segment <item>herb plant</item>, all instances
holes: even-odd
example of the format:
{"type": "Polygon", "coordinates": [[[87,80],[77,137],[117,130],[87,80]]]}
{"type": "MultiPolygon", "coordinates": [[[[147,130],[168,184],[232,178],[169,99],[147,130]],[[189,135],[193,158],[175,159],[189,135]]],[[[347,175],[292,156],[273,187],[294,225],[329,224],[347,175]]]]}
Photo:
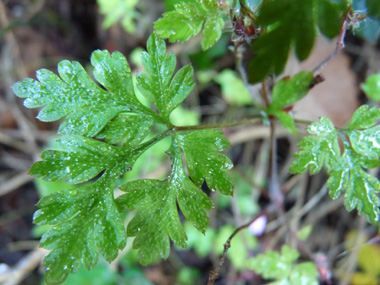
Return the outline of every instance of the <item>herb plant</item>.
{"type": "MultiPolygon", "coordinates": [[[[296,120],[290,112],[292,104],[303,98],[314,85],[320,83],[319,67],[312,71],[302,71],[292,77],[275,78],[275,84],[269,88],[267,79],[283,72],[290,51],[294,49],[297,58],[304,61],[309,55],[318,31],[329,38],[340,36],[336,53],[342,49],[345,31],[350,23],[369,17],[379,18],[378,0],[367,0],[368,15],[358,14],[350,0],[280,0],[227,2],[212,0],[192,0],[180,2],[153,25],[155,30],[147,40],[147,51],[141,55],[144,72],[137,74],[136,87],[151,104],[152,108],[146,107],[136,96],[130,67],[122,53],[95,50],[90,58],[96,83],[78,62],[62,61],[58,67],[59,77],[50,71],[43,69],[37,72],[37,80],[27,79],[16,84],[13,89],[18,97],[25,98],[24,105],[29,108],[42,107],[37,117],[42,121],[54,121],[63,119],[57,132],[61,135],[56,141],[60,147],[42,152],[40,160],[31,167],[30,174],[48,181],[64,180],[79,187],[58,191],[42,198],[38,204],[40,208],[34,215],[34,223],[54,226],[42,237],[41,246],[51,250],[44,260],[47,283],[62,283],[70,273],[76,272],[81,265],[90,270],[97,264],[100,253],[110,263],[126,245],[127,237],[135,237],[133,245],[143,266],[169,257],[171,240],[179,247],[186,247],[187,236],[178,211],[201,232],[205,233],[208,227],[207,211],[213,207],[212,201],[200,188],[205,182],[209,189],[232,196],[234,185],[227,171],[234,166],[223,152],[229,147],[229,141],[218,129],[243,124],[269,123],[273,131],[277,120],[290,132],[298,133],[296,120]],[[192,65],[187,65],[176,71],[176,56],[166,51],[165,37],[171,42],[186,41],[202,32],[201,46],[205,50],[211,48],[228,29],[234,33],[235,53],[244,43],[250,43],[254,56],[246,70],[249,83],[263,82],[263,105],[256,105],[263,115],[238,122],[182,127],[171,124],[170,115],[189,95],[194,87],[192,65]],[[165,180],[141,179],[128,182],[118,187],[125,193],[115,199],[114,191],[121,175],[132,169],[137,159],[151,146],[168,137],[172,141],[167,152],[171,161],[171,172],[165,180]],[[125,228],[122,212],[135,211],[135,215],[125,228]],[[158,124],[165,130],[149,140],[152,131],[158,124]]],[[[311,122],[307,129],[310,135],[303,138],[290,169],[291,173],[316,173],[324,169],[329,176],[327,184],[331,198],[335,199],[345,192],[345,206],[349,212],[357,207],[359,214],[364,213],[371,224],[378,225],[380,219],[379,202],[380,181],[365,170],[380,166],[380,130],[377,122],[380,118],[380,109],[364,105],[357,110],[346,128],[338,130],[328,118],[322,117],[319,122],[311,122]]],[[[284,245],[281,255],[271,251],[251,262],[250,267],[265,278],[278,278],[294,285],[306,278],[313,285],[316,281],[316,270],[312,263],[292,264],[299,257],[297,252],[284,245]],[[277,276],[277,263],[283,264],[286,270],[277,276]]],[[[369,98],[380,100],[380,78],[378,74],[369,77],[362,86],[369,98]]],[[[275,188],[276,168],[272,165],[273,171],[269,188],[271,199],[277,203],[280,194],[275,188]]],[[[220,268],[210,275],[211,284],[217,278],[220,268]]]]}

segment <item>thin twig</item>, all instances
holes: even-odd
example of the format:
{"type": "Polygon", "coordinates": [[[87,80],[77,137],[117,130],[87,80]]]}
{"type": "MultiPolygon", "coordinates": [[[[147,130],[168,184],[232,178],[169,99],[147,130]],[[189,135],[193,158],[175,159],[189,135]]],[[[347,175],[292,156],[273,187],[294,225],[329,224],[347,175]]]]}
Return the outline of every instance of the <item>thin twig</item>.
{"type": "Polygon", "coordinates": [[[262,122],[262,117],[260,116],[261,117],[256,117],[251,119],[239,120],[240,121],[222,123],[210,124],[201,125],[189,126],[175,127],[174,129],[177,131],[198,130],[207,129],[220,128],[218,129],[223,128],[239,126],[244,125],[253,125],[262,122]]]}
{"type": "Polygon", "coordinates": [[[28,254],[16,264],[16,266],[10,270],[0,275],[0,283],[6,285],[13,285],[20,284],[23,279],[40,264],[43,258],[49,251],[42,248],[38,248],[28,254]]]}
{"type": "Polygon", "coordinates": [[[366,221],[364,216],[362,216],[358,218],[359,220],[359,224],[357,232],[357,235],[354,242],[354,246],[350,253],[350,255],[348,258],[346,265],[345,275],[344,276],[342,281],[341,279],[341,284],[344,285],[350,284],[351,278],[356,266],[357,262],[357,258],[359,251],[362,238],[364,237],[363,230],[366,224],[366,221]]]}
{"type": "Polygon", "coordinates": [[[219,276],[220,275],[220,271],[224,263],[226,255],[228,250],[231,246],[231,242],[232,238],[242,230],[248,227],[255,221],[259,218],[263,216],[265,216],[269,213],[271,209],[269,208],[268,208],[264,210],[258,215],[247,223],[237,228],[230,236],[224,245],[224,250],[220,259],[220,261],[217,267],[209,273],[209,277],[207,285],[213,285],[215,281],[219,276]]]}
{"type": "Polygon", "coordinates": [[[344,41],[349,21],[348,16],[349,10],[347,11],[345,15],[341,25],[340,33],[335,50],[320,63],[311,71],[315,74],[318,73],[320,70],[341,51],[343,50],[345,46],[344,41]]]}
{"type": "Polygon", "coordinates": [[[26,173],[27,172],[23,172],[11,178],[7,181],[1,184],[0,189],[0,197],[12,191],[29,182],[33,180],[34,178],[26,173]]]}

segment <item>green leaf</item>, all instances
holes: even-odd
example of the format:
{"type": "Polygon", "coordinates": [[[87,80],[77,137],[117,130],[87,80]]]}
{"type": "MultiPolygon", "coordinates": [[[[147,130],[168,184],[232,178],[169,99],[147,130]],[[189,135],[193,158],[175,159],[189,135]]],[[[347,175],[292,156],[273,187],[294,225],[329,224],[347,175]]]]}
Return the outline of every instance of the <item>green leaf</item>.
{"type": "Polygon", "coordinates": [[[258,14],[257,23],[262,28],[267,28],[267,32],[254,41],[252,48],[255,56],[249,65],[249,83],[255,83],[263,81],[267,75],[273,72],[277,75],[282,74],[292,46],[295,50],[296,55],[299,60],[305,60],[311,52],[316,34],[316,24],[318,24],[323,34],[331,38],[339,34],[342,15],[345,9],[346,5],[333,3],[328,0],[269,0],[263,2],[258,14]]]}
{"type": "Polygon", "coordinates": [[[303,173],[309,169],[311,174],[319,172],[324,165],[329,169],[337,162],[340,156],[340,150],[338,142],[338,133],[332,123],[328,118],[322,117],[319,123],[312,123],[307,129],[308,132],[315,136],[305,136],[297,146],[302,149],[294,155],[295,160],[291,163],[290,170],[291,173],[303,173]]]}
{"type": "Polygon", "coordinates": [[[155,22],[154,26],[157,33],[164,38],[169,38],[169,42],[182,41],[186,41],[190,38],[198,34],[204,25],[202,44],[203,51],[211,48],[220,37],[224,26],[224,21],[221,15],[221,12],[218,8],[218,2],[214,0],[196,0],[189,2],[182,2],[175,5],[175,11],[171,11],[164,14],[162,18],[155,22]]]}
{"type": "Polygon", "coordinates": [[[295,264],[295,261],[299,258],[299,253],[285,244],[281,249],[281,254],[273,251],[266,251],[265,254],[261,254],[249,261],[249,268],[262,275],[266,279],[274,279],[277,281],[270,284],[311,284],[315,285],[319,284],[317,278],[318,273],[314,264],[310,262],[306,262],[295,264]]]}
{"type": "Polygon", "coordinates": [[[358,131],[352,131],[349,136],[352,147],[355,151],[355,152],[364,157],[371,159],[378,159],[380,155],[380,126],[375,127],[364,130],[358,131]]]}
{"type": "Polygon", "coordinates": [[[219,16],[220,15],[216,15],[212,17],[207,17],[206,22],[205,20],[204,27],[203,36],[201,44],[203,50],[206,50],[210,48],[218,41],[222,34],[222,30],[224,26],[224,19],[219,16]]]}
{"type": "Polygon", "coordinates": [[[284,127],[285,129],[292,133],[298,133],[298,131],[295,124],[294,119],[291,114],[281,111],[274,111],[270,114],[276,116],[284,127]]]}
{"type": "Polygon", "coordinates": [[[113,191],[118,177],[125,171],[130,170],[137,158],[147,149],[162,138],[162,135],[136,147],[120,148],[88,138],[72,135],[57,139],[61,146],[62,150],[46,151],[42,154],[43,161],[39,161],[32,166],[30,173],[35,176],[40,177],[48,181],[63,179],[72,184],[82,183],[94,178],[103,171],[101,176],[91,184],[87,184],[78,188],[57,191],[50,195],[43,197],[38,204],[41,209],[34,214],[34,222],[40,225],[54,225],[42,238],[41,246],[52,250],[45,259],[44,263],[47,268],[46,278],[49,283],[60,283],[64,281],[68,274],[76,272],[81,263],[89,270],[95,266],[98,260],[99,251],[108,262],[114,260],[118,254],[118,250],[125,246],[126,239],[125,228],[118,209],[115,204],[113,191]]]}
{"type": "Polygon", "coordinates": [[[284,245],[281,250],[281,254],[277,252],[271,251],[266,251],[265,254],[261,254],[254,258],[250,260],[249,264],[249,268],[260,274],[266,279],[283,279],[287,277],[290,273],[292,267],[292,263],[297,260],[299,256],[298,252],[292,249],[288,246],[284,245]]]}
{"type": "Polygon", "coordinates": [[[38,205],[41,209],[34,214],[34,222],[43,225],[47,224],[54,225],[48,232],[43,235],[41,242],[42,247],[52,250],[44,259],[44,266],[46,266],[45,278],[48,283],[62,283],[66,278],[68,274],[76,272],[82,263],[89,271],[95,266],[98,260],[99,251],[108,262],[112,261],[118,256],[118,250],[124,248],[126,241],[126,237],[124,225],[119,213],[114,202],[113,193],[114,184],[115,180],[109,179],[110,174],[107,171],[101,178],[91,185],[76,189],[59,191],[52,194],[41,199],[38,205]]]}
{"type": "Polygon", "coordinates": [[[154,123],[154,121],[151,116],[143,114],[121,114],[110,121],[108,125],[100,131],[96,138],[105,139],[107,143],[113,144],[130,145],[136,145],[140,143],[149,133],[154,123]]]}
{"type": "Polygon", "coordinates": [[[174,137],[173,144],[168,153],[171,155],[173,168],[171,176],[166,181],[152,180],[148,179],[132,181],[120,187],[126,193],[117,199],[119,206],[122,210],[130,210],[135,209],[138,213],[128,225],[127,232],[127,236],[136,236],[133,245],[134,249],[139,249],[138,257],[143,265],[155,262],[161,257],[166,259],[169,255],[170,249],[170,245],[169,236],[179,247],[186,247],[186,243],[187,237],[179,218],[177,207],[177,203],[184,216],[199,230],[204,234],[208,224],[208,219],[205,210],[212,208],[212,202],[186,175],[182,161],[182,155],[179,147],[174,137]]]}
{"type": "Polygon", "coordinates": [[[368,77],[367,78],[364,84],[361,85],[361,87],[367,96],[371,99],[378,101],[380,101],[380,74],[375,74],[368,77]]]}
{"type": "Polygon", "coordinates": [[[272,102],[269,109],[279,109],[285,106],[290,105],[298,101],[308,94],[310,87],[310,85],[313,81],[314,77],[312,72],[302,71],[290,78],[288,77],[282,79],[276,83],[273,89],[272,96],[272,102]]]}
{"type": "Polygon", "coordinates": [[[302,228],[302,229],[297,232],[297,238],[302,241],[306,241],[307,239],[310,235],[313,229],[312,225],[309,225],[302,228]]]}
{"type": "Polygon", "coordinates": [[[304,262],[294,266],[292,271],[290,275],[290,284],[305,284],[316,285],[321,284],[318,282],[317,275],[318,277],[318,272],[314,263],[310,262],[304,262]]]}
{"type": "Polygon", "coordinates": [[[137,0],[127,0],[129,1],[121,0],[97,0],[98,6],[99,4],[99,9],[101,14],[105,15],[105,18],[102,24],[103,28],[107,29],[120,20],[122,26],[127,32],[134,33],[136,32],[136,28],[134,22],[134,20],[138,18],[139,14],[135,7],[139,1],[137,0]]]}
{"type": "Polygon", "coordinates": [[[255,41],[252,47],[253,51],[256,55],[249,65],[249,81],[252,83],[260,82],[271,72],[278,74],[282,72],[285,66],[291,46],[294,46],[298,59],[303,60],[307,58],[313,46],[315,35],[316,35],[313,11],[313,1],[309,0],[284,0],[282,1],[270,0],[264,2],[261,7],[257,21],[261,27],[270,27],[270,30],[255,41]]]}
{"type": "Polygon", "coordinates": [[[36,162],[31,168],[29,172],[33,176],[41,178],[47,181],[54,181],[64,179],[69,183],[76,184],[87,181],[99,174],[103,170],[108,169],[119,175],[132,166],[134,162],[141,153],[141,150],[134,153],[128,148],[119,148],[91,139],[73,135],[60,138],[56,141],[64,147],[64,151],[51,151],[53,150],[44,151],[41,155],[42,161],[36,162]]]}
{"type": "Polygon", "coordinates": [[[66,60],[59,63],[58,70],[62,80],[56,75],[49,70],[43,69],[37,71],[37,77],[39,81],[27,79],[14,85],[14,92],[17,96],[25,98],[24,105],[29,108],[33,108],[45,106],[38,114],[38,118],[42,121],[55,121],[66,116],[59,129],[59,133],[64,134],[77,134],[92,137],[96,136],[115,116],[123,112],[128,112],[132,111],[151,115],[152,111],[147,109],[141,105],[134,94],[132,86],[131,72],[126,60],[120,53],[116,52],[111,55],[106,51],[101,51],[97,50],[92,54],[91,61],[95,68],[94,73],[95,78],[110,92],[104,90],[93,82],[84,69],[78,62],[70,62],[66,60]]]}
{"type": "MultiPolygon", "coordinates": [[[[334,3],[329,0],[315,0],[317,15],[317,19],[319,27],[322,33],[326,36],[330,38],[337,36],[340,32],[342,19],[341,18],[342,12],[345,12],[340,8],[343,6],[336,3],[334,3]]],[[[344,5],[342,9],[345,9],[344,5]]]]}
{"type": "Polygon", "coordinates": [[[364,129],[372,127],[380,118],[380,109],[374,107],[370,109],[368,105],[363,105],[357,109],[353,115],[350,121],[348,128],[348,130],[364,129]]]}
{"type": "Polygon", "coordinates": [[[232,162],[224,155],[218,152],[228,148],[230,144],[227,138],[223,136],[223,133],[218,130],[210,129],[208,130],[204,130],[189,132],[180,132],[177,136],[179,146],[182,148],[186,158],[186,163],[191,179],[200,187],[206,179],[208,187],[213,191],[217,190],[226,195],[233,195],[233,185],[230,176],[225,172],[233,167],[232,162]]]}
{"type": "Polygon", "coordinates": [[[346,190],[344,203],[347,210],[350,211],[357,207],[359,214],[364,213],[369,221],[374,224],[378,224],[380,220],[380,212],[379,208],[380,204],[380,200],[377,194],[380,190],[380,184],[379,180],[364,171],[365,168],[374,168],[380,165],[380,160],[371,160],[357,153],[350,147],[346,144],[344,153],[341,158],[332,168],[328,173],[330,177],[327,182],[330,196],[334,199],[338,198],[342,191],[346,190]]]}
{"type": "Polygon", "coordinates": [[[342,191],[346,191],[345,196],[345,205],[348,211],[352,211],[355,207],[361,215],[363,212],[371,223],[376,224],[380,221],[380,200],[377,195],[380,190],[380,183],[378,179],[369,174],[364,170],[375,168],[380,165],[380,126],[373,126],[380,117],[378,109],[365,106],[361,106],[354,114],[348,128],[339,132],[343,142],[344,150],[341,156],[337,140],[338,136],[338,132],[327,118],[321,118],[321,123],[314,123],[308,127],[308,132],[316,136],[306,136],[298,145],[303,149],[295,154],[295,161],[291,164],[290,171],[294,173],[303,173],[310,167],[310,173],[314,174],[321,170],[322,166],[326,165],[327,170],[329,177],[327,184],[331,198],[335,199],[339,197],[342,191]]]}
{"type": "Polygon", "coordinates": [[[285,128],[291,132],[296,133],[298,132],[295,125],[293,117],[288,113],[282,110],[284,107],[292,104],[298,101],[307,95],[311,84],[314,78],[312,72],[303,71],[298,73],[291,78],[287,77],[282,79],[276,83],[273,89],[272,96],[272,104],[264,111],[269,115],[273,115],[277,117],[281,122],[285,128]]]}
{"type": "Polygon", "coordinates": [[[188,241],[187,242],[188,248],[193,248],[196,253],[199,257],[206,258],[210,253],[212,249],[215,244],[215,236],[216,234],[214,229],[210,227],[209,227],[205,233],[206,234],[203,234],[196,229],[190,222],[186,221],[184,224],[184,227],[188,237],[188,241]]]}
{"type": "Polygon", "coordinates": [[[193,68],[189,65],[182,68],[174,75],[176,64],[176,60],[173,53],[166,54],[166,49],[165,42],[155,34],[152,34],[148,40],[147,47],[148,52],[143,52],[142,61],[145,71],[145,73],[139,73],[137,77],[138,87],[141,92],[150,102],[154,103],[168,124],[170,114],[190,93],[194,86],[193,77],[193,68]]]}
{"type": "Polygon", "coordinates": [[[230,104],[239,106],[248,105],[252,105],[253,103],[250,93],[248,89],[245,85],[243,81],[237,76],[233,70],[225,69],[217,75],[215,79],[216,82],[221,85],[222,89],[222,94],[226,101],[230,104]]]}
{"type": "Polygon", "coordinates": [[[369,15],[377,18],[380,19],[380,1],[376,0],[367,0],[368,13],[369,15]]]}

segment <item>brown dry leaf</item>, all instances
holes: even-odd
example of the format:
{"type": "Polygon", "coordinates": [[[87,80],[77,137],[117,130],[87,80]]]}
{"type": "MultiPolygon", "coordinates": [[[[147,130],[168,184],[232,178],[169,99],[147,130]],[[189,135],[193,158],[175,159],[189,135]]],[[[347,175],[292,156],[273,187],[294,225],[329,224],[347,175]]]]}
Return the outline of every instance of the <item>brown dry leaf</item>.
{"type": "MultiPolygon", "coordinates": [[[[294,114],[298,118],[312,121],[316,121],[319,117],[324,116],[332,120],[335,126],[340,127],[345,126],[350,119],[352,115],[359,105],[358,95],[359,93],[359,88],[355,74],[350,70],[350,58],[342,52],[337,55],[322,68],[320,72],[326,80],[315,86],[305,98],[295,104],[293,110],[294,114]]],[[[294,74],[301,70],[311,70],[315,67],[335,49],[336,45],[336,40],[329,41],[323,37],[319,37],[317,40],[311,55],[307,60],[299,64],[294,62],[288,66],[288,73],[294,74]]]]}

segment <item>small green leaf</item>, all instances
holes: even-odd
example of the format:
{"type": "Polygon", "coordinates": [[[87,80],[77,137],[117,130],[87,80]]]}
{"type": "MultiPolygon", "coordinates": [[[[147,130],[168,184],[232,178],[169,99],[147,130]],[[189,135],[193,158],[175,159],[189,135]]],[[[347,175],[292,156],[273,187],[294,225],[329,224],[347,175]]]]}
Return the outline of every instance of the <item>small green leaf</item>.
{"type": "Polygon", "coordinates": [[[379,120],[380,120],[380,109],[373,107],[371,108],[370,109],[368,105],[363,105],[357,109],[353,115],[350,121],[348,128],[348,130],[353,130],[370,128],[371,127],[379,120]]]}
{"type": "Polygon", "coordinates": [[[297,264],[294,266],[289,278],[290,282],[290,284],[305,284],[316,285],[321,284],[318,282],[317,275],[318,277],[318,272],[314,263],[310,262],[302,262],[304,263],[297,264]]]}
{"type": "Polygon", "coordinates": [[[262,275],[266,279],[274,279],[277,281],[270,284],[311,284],[315,285],[319,284],[317,278],[318,273],[314,264],[310,262],[306,262],[295,264],[295,261],[299,258],[299,253],[285,244],[281,249],[281,254],[273,251],[266,251],[265,254],[261,254],[249,261],[249,268],[262,275]]]}
{"type": "Polygon", "coordinates": [[[297,133],[298,132],[295,125],[293,117],[288,113],[281,110],[286,106],[290,105],[298,101],[307,95],[314,77],[312,72],[303,71],[298,73],[291,78],[288,77],[284,78],[276,83],[273,89],[272,98],[272,104],[264,111],[269,115],[273,115],[277,117],[285,128],[289,131],[293,133],[297,133]]]}
{"type": "Polygon", "coordinates": [[[166,54],[166,49],[165,42],[155,34],[152,34],[148,40],[147,47],[148,52],[143,52],[142,61],[145,71],[145,73],[139,73],[137,77],[138,87],[141,92],[150,102],[154,103],[168,124],[170,114],[190,93],[194,86],[193,77],[193,68],[189,65],[182,68],[174,75],[176,64],[176,60],[173,53],[166,54]]]}
{"type": "Polygon", "coordinates": [[[118,21],[121,20],[121,25],[126,31],[131,33],[135,33],[136,29],[134,22],[134,20],[138,18],[139,14],[135,7],[139,1],[137,0],[127,0],[129,1],[121,0],[97,0],[98,6],[99,4],[99,9],[101,14],[106,15],[102,25],[106,30],[118,21]]]}
{"type": "Polygon", "coordinates": [[[215,15],[207,18],[204,24],[204,28],[202,42],[201,41],[202,49],[206,50],[210,48],[218,41],[222,34],[222,30],[224,26],[224,20],[217,14],[215,15]]]}
{"type": "Polygon", "coordinates": [[[226,195],[233,195],[233,185],[230,176],[225,172],[233,167],[232,162],[224,155],[218,152],[230,146],[228,139],[224,137],[222,131],[212,129],[189,132],[182,132],[177,135],[179,146],[183,149],[186,159],[186,163],[190,176],[195,183],[200,187],[206,179],[208,187],[212,190],[217,190],[226,195]]]}
{"type": "Polygon", "coordinates": [[[25,98],[24,105],[29,108],[33,108],[45,106],[38,114],[38,118],[42,121],[55,121],[66,116],[59,129],[59,133],[64,134],[77,134],[89,137],[94,137],[117,115],[123,112],[128,112],[132,111],[151,115],[152,111],[148,112],[141,104],[134,95],[131,76],[130,69],[125,59],[120,53],[116,52],[111,55],[106,51],[95,51],[91,57],[91,61],[95,68],[94,76],[105,88],[109,89],[110,93],[104,90],[93,82],[84,69],[78,62],[70,62],[66,60],[59,63],[58,70],[62,80],[56,75],[49,70],[43,69],[37,71],[37,77],[39,81],[27,79],[14,85],[14,92],[17,96],[25,98]]]}
{"type": "Polygon", "coordinates": [[[318,0],[315,1],[317,13],[317,19],[319,27],[322,33],[327,37],[332,38],[338,35],[340,31],[342,19],[341,18],[342,12],[341,5],[334,3],[329,0],[318,0]]]}
{"type": "Polygon", "coordinates": [[[287,130],[292,133],[298,133],[298,131],[295,124],[294,119],[289,113],[280,111],[275,111],[270,113],[270,114],[276,116],[284,127],[287,130]]]}
{"type": "Polygon", "coordinates": [[[177,108],[171,113],[170,118],[171,122],[176,126],[194,126],[200,124],[200,115],[197,111],[186,109],[180,106],[177,108]]]}
{"type": "Polygon", "coordinates": [[[154,26],[157,33],[164,38],[169,38],[169,42],[182,41],[186,41],[190,38],[198,34],[204,25],[202,44],[203,51],[204,50],[211,48],[220,37],[224,26],[224,21],[221,16],[221,12],[218,8],[218,2],[214,0],[197,0],[189,2],[182,2],[175,5],[175,11],[171,11],[164,14],[162,18],[155,22],[154,26]]]}
{"type": "Polygon", "coordinates": [[[364,84],[361,85],[362,88],[366,95],[370,98],[377,101],[380,101],[380,74],[375,74],[370,76],[366,79],[366,80],[364,84]]]}
{"type": "Polygon", "coordinates": [[[307,225],[309,226],[303,227],[299,232],[298,230],[297,235],[298,239],[303,240],[301,241],[306,241],[308,237],[309,237],[311,233],[313,228],[312,225],[307,225]]]}
{"type": "Polygon", "coordinates": [[[306,129],[309,133],[316,136],[305,136],[298,145],[302,149],[294,155],[295,160],[291,163],[290,170],[291,173],[303,173],[309,169],[311,174],[319,172],[324,165],[329,169],[337,162],[340,156],[340,150],[338,142],[338,133],[332,123],[328,118],[322,117],[319,123],[313,123],[306,129]]]}
{"type": "Polygon", "coordinates": [[[380,221],[380,212],[379,208],[380,204],[380,200],[377,194],[380,190],[380,183],[378,179],[365,172],[363,168],[374,168],[380,166],[380,161],[376,160],[370,160],[358,154],[350,147],[346,145],[344,154],[338,162],[332,167],[328,173],[330,177],[327,182],[329,193],[332,199],[335,199],[340,196],[341,192],[345,190],[345,201],[344,203],[348,211],[350,211],[357,207],[359,214],[364,213],[371,223],[376,224],[380,221]]]}
{"type": "Polygon", "coordinates": [[[242,80],[235,74],[235,72],[229,69],[225,69],[216,76],[215,79],[216,82],[221,85],[222,89],[222,94],[225,99],[229,104],[241,106],[244,105],[253,104],[251,96],[249,91],[242,80]]]}
{"type": "Polygon", "coordinates": [[[279,109],[285,106],[290,105],[300,100],[307,95],[314,77],[312,72],[302,71],[290,78],[288,77],[284,78],[276,83],[273,89],[272,96],[272,102],[269,109],[279,109]]]}
{"type": "Polygon", "coordinates": [[[289,274],[291,270],[291,266],[294,261],[298,259],[299,255],[298,252],[293,250],[289,246],[284,245],[281,250],[281,254],[277,252],[271,251],[266,251],[265,254],[258,255],[258,256],[250,260],[249,267],[259,274],[262,274],[265,279],[272,279],[270,278],[281,279],[286,278],[289,274]]]}
{"type": "Polygon", "coordinates": [[[147,179],[133,181],[121,186],[121,190],[128,192],[117,199],[119,206],[122,210],[137,210],[137,214],[133,220],[129,223],[127,230],[128,236],[136,236],[133,245],[134,249],[139,249],[138,257],[143,265],[155,262],[161,257],[166,259],[169,255],[170,249],[170,245],[169,236],[179,247],[186,247],[186,242],[187,238],[180,221],[177,208],[177,204],[186,218],[199,230],[204,234],[208,224],[208,219],[205,210],[212,208],[212,202],[186,175],[182,161],[182,155],[175,139],[173,139],[173,144],[169,152],[172,158],[172,174],[166,181],[152,180],[147,179]]]}

